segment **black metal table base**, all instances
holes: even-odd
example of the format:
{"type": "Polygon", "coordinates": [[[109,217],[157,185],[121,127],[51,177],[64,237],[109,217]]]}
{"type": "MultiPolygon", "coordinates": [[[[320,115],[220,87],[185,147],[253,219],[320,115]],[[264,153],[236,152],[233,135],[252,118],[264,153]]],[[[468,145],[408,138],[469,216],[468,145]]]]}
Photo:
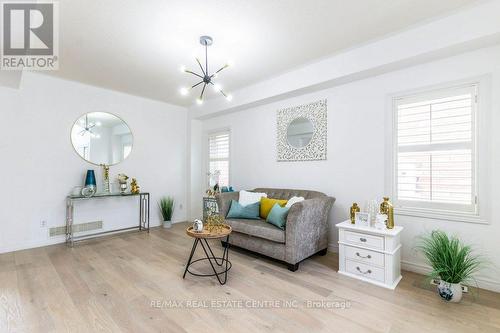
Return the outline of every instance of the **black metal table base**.
{"type": "Polygon", "coordinates": [[[226,238],[226,242],[228,246],[224,248],[222,257],[216,257],[213,252],[206,238],[205,239],[195,238],[191,252],[183,275],[183,280],[188,272],[192,275],[202,277],[211,277],[215,276],[221,285],[224,285],[227,281],[227,272],[232,268],[232,263],[228,260],[229,252],[229,234],[226,238]],[[201,274],[195,273],[189,270],[190,266],[197,262],[204,261],[208,260],[213,270],[214,274],[201,274]],[[201,258],[193,261],[193,257],[197,247],[199,242],[200,243],[206,256],[205,258],[201,258]],[[216,266],[224,268],[222,271],[217,271],[216,266]]]}

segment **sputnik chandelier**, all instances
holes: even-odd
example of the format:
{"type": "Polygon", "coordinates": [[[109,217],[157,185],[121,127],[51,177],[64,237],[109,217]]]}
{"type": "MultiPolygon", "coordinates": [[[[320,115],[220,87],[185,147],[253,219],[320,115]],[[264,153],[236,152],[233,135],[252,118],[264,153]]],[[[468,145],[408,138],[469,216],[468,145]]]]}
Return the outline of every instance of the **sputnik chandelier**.
{"type": "Polygon", "coordinates": [[[80,120],[80,125],[82,129],[78,134],[82,136],[86,135],[86,134],[93,138],[100,138],[99,134],[94,133],[93,128],[97,126],[98,128],[102,124],[98,121],[94,123],[89,121],[88,116],[89,115],[85,115],[85,120],[80,120]]]}
{"type": "Polygon", "coordinates": [[[220,72],[226,68],[230,67],[230,63],[227,63],[216,71],[210,74],[209,70],[208,61],[208,46],[212,45],[213,41],[212,37],[208,36],[200,36],[200,44],[205,47],[205,66],[202,65],[199,58],[195,58],[201,70],[201,73],[197,73],[193,71],[189,70],[184,66],[181,67],[181,71],[187,73],[191,74],[196,77],[200,81],[192,85],[190,88],[184,87],[180,89],[180,93],[185,96],[189,94],[191,90],[199,86],[202,87],[199,97],[196,100],[197,104],[203,104],[203,97],[205,93],[207,86],[211,86],[216,92],[220,92],[228,101],[232,100],[232,95],[225,93],[220,85],[220,84],[214,82],[214,80],[220,72]]]}

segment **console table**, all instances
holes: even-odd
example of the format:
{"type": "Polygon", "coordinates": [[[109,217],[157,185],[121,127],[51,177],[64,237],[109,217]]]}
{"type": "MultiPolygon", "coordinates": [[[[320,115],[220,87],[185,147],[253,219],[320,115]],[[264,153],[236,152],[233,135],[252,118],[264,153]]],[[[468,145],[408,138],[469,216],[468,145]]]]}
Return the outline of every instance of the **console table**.
{"type": "Polygon", "coordinates": [[[87,197],[80,195],[69,195],[66,199],[66,244],[73,246],[75,241],[91,239],[100,236],[121,231],[136,230],[149,232],[150,208],[150,194],[146,192],[136,194],[128,193],[98,193],[91,197],[87,197]],[[130,197],[136,195],[139,199],[139,222],[137,226],[111,230],[78,236],[74,236],[73,223],[74,225],[74,205],[76,201],[87,200],[92,200],[110,198],[117,198],[130,197]]]}
{"type": "Polygon", "coordinates": [[[396,226],[392,229],[386,229],[380,230],[372,227],[368,227],[352,224],[350,220],[335,225],[339,230],[339,274],[345,275],[387,288],[394,289],[401,279],[401,253],[400,233],[404,228],[400,226],[396,226]]]}

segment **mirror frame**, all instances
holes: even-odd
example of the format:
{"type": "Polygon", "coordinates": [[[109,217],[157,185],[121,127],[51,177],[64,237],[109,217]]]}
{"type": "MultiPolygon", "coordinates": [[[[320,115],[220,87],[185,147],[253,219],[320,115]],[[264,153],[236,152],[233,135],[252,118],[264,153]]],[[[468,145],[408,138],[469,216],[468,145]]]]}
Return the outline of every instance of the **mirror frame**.
{"type": "Polygon", "coordinates": [[[97,166],[101,166],[104,164],[98,164],[85,159],[84,157],[79,154],[75,147],[73,143],[72,136],[72,132],[73,128],[78,121],[84,116],[90,113],[106,113],[112,115],[117,118],[119,119],[129,128],[132,139],[131,150],[127,157],[122,160],[122,161],[112,164],[105,164],[108,166],[113,166],[117,165],[121,163],[130,157],[134,150],[135,139],[132,128],[129,125],[123,118],[111,112],[105,111],[90,111],[84,113],[77,117],[78,118],[74,121],[73,121],[70,129],[69,134],[70,143],[72,147],[74,152],[84,161],[90,164],[97,166]]]}
{"type": "Polygon", "coordinates": [[[323,99],[318,101],[306,104],[277,110],[277,162],[288,161],[302,161],[327,160],[327,100],[323,99]],[[288,125],[297,118],[306,118],[313,124],[313,135],[308,145],[300,148],[297,148],[289,144],[287,137],[288,125]]]}

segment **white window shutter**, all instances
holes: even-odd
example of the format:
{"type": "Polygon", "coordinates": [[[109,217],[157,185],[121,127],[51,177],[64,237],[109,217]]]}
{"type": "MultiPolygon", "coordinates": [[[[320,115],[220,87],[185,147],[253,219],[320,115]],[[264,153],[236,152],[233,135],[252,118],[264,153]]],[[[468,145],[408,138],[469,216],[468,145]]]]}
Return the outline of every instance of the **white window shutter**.
{"type": "Polygon", "coordinates": [[[475,121],[477,85],[470,85],[412,96],[399,98],[395,100],[395,142],[395,192],[399,205],[403,206],[471,212],[476,209],[475,166],[476,158],[475,139],[476,135],[475,121]]]}
{"type": "Polygon", "coordinates": [[[217,170],[220,173],[219,178],[219,186],[229,186],[229,168],[230,146],[230,134],[229,130],[224,132],[214,133],[209,135],[208,144],[209,166],[209,173],[214,174],[217,170]]]}

